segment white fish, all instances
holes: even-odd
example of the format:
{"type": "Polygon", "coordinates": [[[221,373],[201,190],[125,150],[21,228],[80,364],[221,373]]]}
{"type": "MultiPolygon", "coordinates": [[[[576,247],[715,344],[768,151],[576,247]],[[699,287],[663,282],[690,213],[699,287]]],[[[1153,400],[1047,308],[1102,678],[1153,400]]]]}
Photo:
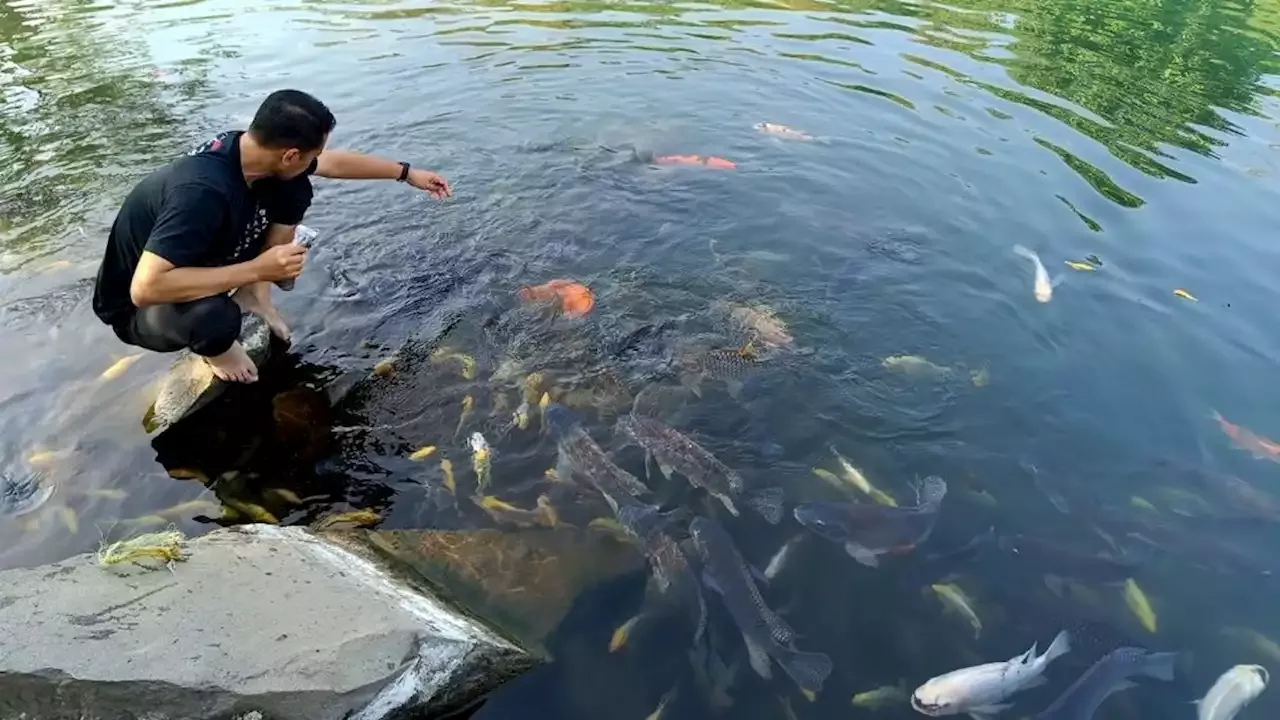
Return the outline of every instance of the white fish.
{"type": "Polygon", "coordinates": [[[1035,252],[1021,245],[1014,245],[1013,252],[1030,260],[1033,264],[1035,269],[1034,284],[1034,295],[1036,300],[1042,303],[1048,303],[1052,298],[1052,292],[1053,284],[1050,279],[1047,270],[1035,252]]]}
{"type": "Polygon", "coordinates": [[[1049,663],[1070,650],[1069,634],[1062,630],[1042,656],[1037,657],[1035,644],[1025,653],[1009,660],[959,669],[931,679],[915,690],[911,699],[912,708],[923,714],[934,717],[963,714],[967,713],[976,718],[995,714],[1009,707],[1004,701],[1018,692],[1044,684],[1043,674],[1049,663]]]}
{"type": "Polygon", "coordinates": [[[782,545],[769,561],[762,573],[763,578],[768,581],[772,581],[786,566],[792,554],[794,549],[802,539],[804,535],[797,535],[782,545]]]}
{"type": "Polygon", "coordinates": [[[1263,691],[1269,682],[1269,672],[1261,665],[1236,665],[1222,674],[1204,697],[1197,704],[1197,720],[1231,720],[1263,691]]]}

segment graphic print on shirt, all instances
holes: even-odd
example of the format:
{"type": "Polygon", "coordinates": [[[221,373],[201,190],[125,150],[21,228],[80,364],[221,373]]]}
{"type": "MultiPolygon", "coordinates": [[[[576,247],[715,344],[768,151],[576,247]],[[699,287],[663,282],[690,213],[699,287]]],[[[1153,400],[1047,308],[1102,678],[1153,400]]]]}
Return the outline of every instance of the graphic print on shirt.
{"type": "MultiPolygon", "coordinates": [[[[253,204],[252,211],[242,231],[237,235],[235,245],[224,259],[224,264],[232,264],[244,261],[249,259],[251,250],[261,246],[266,231],[269,224],[266,211],[255,194],[251,190],[247,195],[247,200],[253,204]]],[[[225,155],[233,150],[237,131],[226,131],[217,135],[193,149],[187,154],[196,155],[207,153],[225,155]]]]}

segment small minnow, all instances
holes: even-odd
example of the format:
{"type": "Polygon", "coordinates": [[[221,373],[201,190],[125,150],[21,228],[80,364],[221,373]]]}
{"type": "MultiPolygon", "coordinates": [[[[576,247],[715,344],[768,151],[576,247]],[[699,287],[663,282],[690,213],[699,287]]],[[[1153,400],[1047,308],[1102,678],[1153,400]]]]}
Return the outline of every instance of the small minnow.
{"type": "Polygon", "coordinates": [[[616,629],[613,632],[608,646],[608,650],[611,654],[622,648],[627,642],[632,632],[642,617],[642,614],[638,614],[630,618],[616,629]]]}
{"type": "Polygon", "coordinates": [[[803,538],[803,535],[797,535],[783,544],[770,560],[762,573],[765,580],[772,581],[786,566],[795,548],[803,538]]]}
{"type": "Polygon", "coordinates": [[[1097,270],[1095,266],[1088,263],[1073,261],[1065,261],[1066,265],[1074,270],[1090,272],[1097,270]]]}
{"type": "Polygon", "coordinates": [[[476,493],[477,497],[483,496],[490,480],[491,452],[489,444],[481,433],[475,432],[469,437],[469,445],[472,451],[472,466],[477,478],[477,486],[476,493]]]}
{"type": "Polygon", "coordinates": [[[411,461],[420,461],[427,458],[436,452],[437,447],[433,445],[427,445],[416,450],[408,456],[411,461]]]}
{"type": "Polygon", "coordinates": [[[466,395],[463,399],[461,403],[462,408],[458,424],[455,430],[454,438],[457,438],[461,433],[474,409],[475,402],[474,397],[470,395],[466,395]]]}
{"type": "Polygon", "coordinates": [[[886,685],[870,690],[855,694],[852,698],[851,705],[873,711],[907,703],[910,697],[906,689],[905,682],[901,682],[897,685],[886,685]]]}
{"type": "Polygon", "coordinates": [[[787,139],[800,140],[812,140],[812,136],[800,131],[781,124],[765,122],[761,122],[753,126],[757,131],[768,134],[787,139]]]}
{"type": "Polygon", "coordinates": [[[100,379],[107,381],[116,379],[123,375],[129,368],[133,364],[142,357],[142,353],[138,353],[121,358],[101,373],[100,379]]]}
{"type": "Polygon", "coordinates": [[[931,589],[936,593],[947,611],[955,613],[967,621],[974,631],[974,638],[979,637],[982,629],[982,622],[974,610],[970,601],[961,588],[953,584],[940,583],[931,585],[931,589]]]}
{"type": "Polygon", "coordinates": [[[1184,289],[1178,288],[1173,291],[1173,294],[1177,297],[1195,302],[1198,302],[1198,299],[1184,289]]]}
{"type": "Polygon", "coordinates": [[[716,169],[736,169],[736,163],[723,158],[712,156],[688,155],[667,155],[663,156],[655,156],[653,160],[656,165],[698,165],[716,169]]]}
{"type": "Polygon", "coordinates": [[[452,494],[456,496],[456,484],[454,476],[452,463],[449,459],[445,458],[440,461],[440,466],[443,477],[443,483],[445,488],[452,494]]]}

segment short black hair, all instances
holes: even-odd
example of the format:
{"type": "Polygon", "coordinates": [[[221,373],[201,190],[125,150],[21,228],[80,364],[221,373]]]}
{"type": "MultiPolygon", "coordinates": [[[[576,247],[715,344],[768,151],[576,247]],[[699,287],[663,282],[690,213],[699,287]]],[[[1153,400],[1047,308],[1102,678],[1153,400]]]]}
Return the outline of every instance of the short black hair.
{"type": "Polygon", "coordinates": [[[322,148],[326,136],[336,127],[336,120],[331,111],[318,99],[302,91],[287,89],[272,92],[259,107],[249,127],[249,132],[257,142],[266,147],[277,149],[297,149],[305,153],[322,148]]]}

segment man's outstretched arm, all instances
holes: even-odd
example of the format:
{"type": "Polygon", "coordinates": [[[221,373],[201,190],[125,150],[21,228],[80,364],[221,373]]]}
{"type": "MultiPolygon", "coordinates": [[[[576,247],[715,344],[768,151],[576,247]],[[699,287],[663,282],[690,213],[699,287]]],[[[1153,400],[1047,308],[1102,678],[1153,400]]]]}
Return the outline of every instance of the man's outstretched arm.
{"type": "MultiPolygon", "coordinates": [[[[352,151],[336,150],[324,150],[318,158],[315,174],[323,177],[335,179],[383,179],[396,180],[400,178],[403,168],[399,162],[352,151]]],[[[444,178],[430,171],[411,167],[405,181],[409,184],[440,199],[451,196],[451,190],[444,178]]]]}

